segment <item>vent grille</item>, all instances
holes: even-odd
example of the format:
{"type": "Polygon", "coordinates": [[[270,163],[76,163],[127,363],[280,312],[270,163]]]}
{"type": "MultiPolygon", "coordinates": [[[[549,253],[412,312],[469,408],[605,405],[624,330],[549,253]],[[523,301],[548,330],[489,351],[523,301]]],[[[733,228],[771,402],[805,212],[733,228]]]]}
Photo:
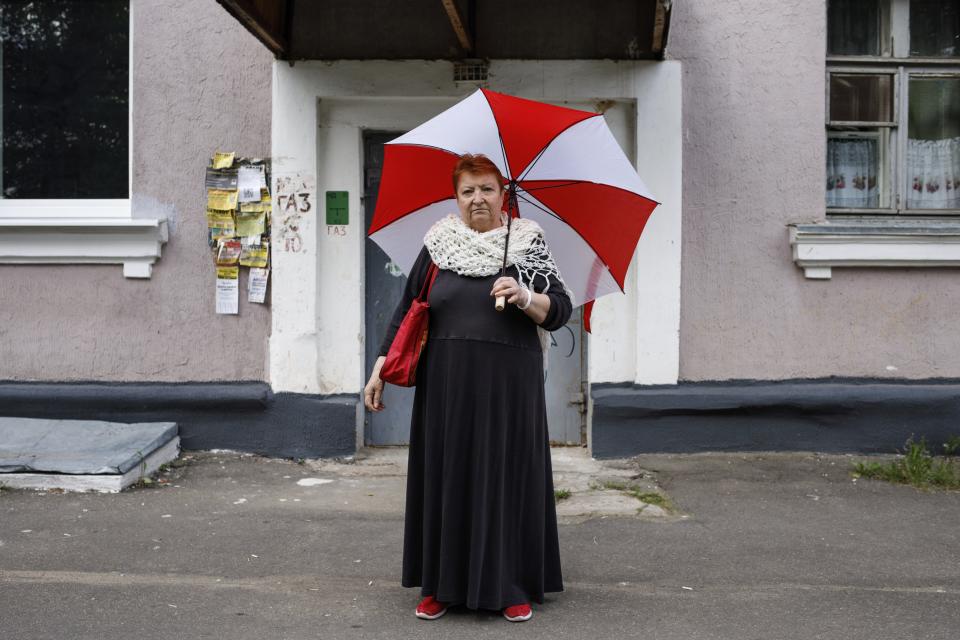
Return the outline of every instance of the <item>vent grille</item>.
{"type": "Polygon", "coordinates": [[[489,63],[479,60],[459,61],[454,64],[453,76],[454,82],[485,83],[488,79],[489,63]]]}

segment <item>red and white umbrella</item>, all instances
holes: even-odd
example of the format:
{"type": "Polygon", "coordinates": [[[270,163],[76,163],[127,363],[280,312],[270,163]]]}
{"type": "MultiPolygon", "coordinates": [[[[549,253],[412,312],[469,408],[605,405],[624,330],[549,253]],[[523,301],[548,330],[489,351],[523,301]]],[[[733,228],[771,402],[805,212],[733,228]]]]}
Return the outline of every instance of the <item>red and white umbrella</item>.
{"type": "Polygon", "coordinates": [[[609,130],[602,114],[560,107],[480,89],[454,106],[385,146],[384,166],[377,203],[369,235],[407,274],[421,249],[424,234],[439,218],[458,212],[451,175],[458,158],[464,153],[483,154],[497,165],[515,191],[520,215],[540,223],[560,272],[574,296],[574,305],[585,304],[605,294],[623,290],[625,276],[644,226],[658,202],[654,200],[609,130]]]}

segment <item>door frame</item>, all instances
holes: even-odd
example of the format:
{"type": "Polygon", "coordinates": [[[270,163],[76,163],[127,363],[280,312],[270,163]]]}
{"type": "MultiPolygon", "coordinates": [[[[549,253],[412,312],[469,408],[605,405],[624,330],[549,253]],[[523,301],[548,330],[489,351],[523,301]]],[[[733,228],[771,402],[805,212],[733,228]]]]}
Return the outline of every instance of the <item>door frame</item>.
{"type": "MultiPolygon", "coordinates": [[[[274,181],[294,177],[319,206],[296,222],[301,243],[296,251],[286,250],[277,236],[274,241],[269,377],[274,391],[342,396],[356,403],[356,446],[363,444],[363,408],[359,397],[365,382],[363,257],[361,129],[409,129],[475,90],[476,85],[453,82],[453,64],[445,61],[393,61],[277,62],[273,65],[272,153],[274,181]],[[349,191],[350,223],[333,235],[323,219],[322,208],[325,190],[349,191]]],[[[636,149],[657,149],[657,154],[638,153],[632,159],[651,190],[662,203],[649,221],[626,282],[626,296],[607,296],[595,305],[586,372],[588,382],[677,383],[679,362],[681,131],[680,63],[675,61],[491,61],[489,88],[533,99],[552,101],[592,101],[601,109],[606,100],[625,100],[634,103],[636,149]],[[641,313],[641,309],[657,309],[657,314],[641,313]]],[[[274,211],[276,231],[286,231],[279,209],[274,211]]],[[[587,436],[590,441],[590,409],[588,392],[587,436]]]]}

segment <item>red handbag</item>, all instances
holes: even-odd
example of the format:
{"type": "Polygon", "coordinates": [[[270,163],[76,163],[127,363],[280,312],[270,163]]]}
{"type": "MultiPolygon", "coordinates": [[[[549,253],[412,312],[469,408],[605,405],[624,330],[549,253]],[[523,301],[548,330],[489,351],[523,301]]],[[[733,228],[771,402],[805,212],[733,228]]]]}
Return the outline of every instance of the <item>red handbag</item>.
{"type": "Polygon", "coordinates": [[[437,275],[438,269],[435,264],[431,262],[425,282],[418,297],[413,300],[392,342],[380,372],[381,380],[399,386],[408,387],[415,386],[417,363],[427,340],[429,319],[429,294],[437,275]]]}

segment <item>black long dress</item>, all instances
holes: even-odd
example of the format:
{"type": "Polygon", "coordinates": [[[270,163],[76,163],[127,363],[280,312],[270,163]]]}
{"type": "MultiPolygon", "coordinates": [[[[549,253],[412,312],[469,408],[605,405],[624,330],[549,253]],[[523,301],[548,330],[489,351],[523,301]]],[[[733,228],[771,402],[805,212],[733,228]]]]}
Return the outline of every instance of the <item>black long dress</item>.
{"type": "MultiPolygon", "coordinates": [[[[433,595],[440,602],[494,610],[526,602],[542,603],[545,592],[563,591],[544,390],[543,361],[536,323],[510,303],[503,312],[496,312],[490,292],[498,276],[468,277],[440,269],[430,295],[430,323],[428,343],[420,359],[411,422],[401,585],[421,588],[421,596],[433,595]]],[[[411,271],[405,291],[379,353],[385,355],[412,300],[419,294],[431,261],[425,246],[411,271]]],[[[541,326],[550,332],[564,326],[571,313],[571,303],[559,281],[553,278],[546,294],[551,298],[550,311],[541,326]]],[[[542,293],[546,281],[539,275],[532,288],[542,293]]],[[[517,276],[516,268],[509,267],[506,275],[517,276]]]]}

